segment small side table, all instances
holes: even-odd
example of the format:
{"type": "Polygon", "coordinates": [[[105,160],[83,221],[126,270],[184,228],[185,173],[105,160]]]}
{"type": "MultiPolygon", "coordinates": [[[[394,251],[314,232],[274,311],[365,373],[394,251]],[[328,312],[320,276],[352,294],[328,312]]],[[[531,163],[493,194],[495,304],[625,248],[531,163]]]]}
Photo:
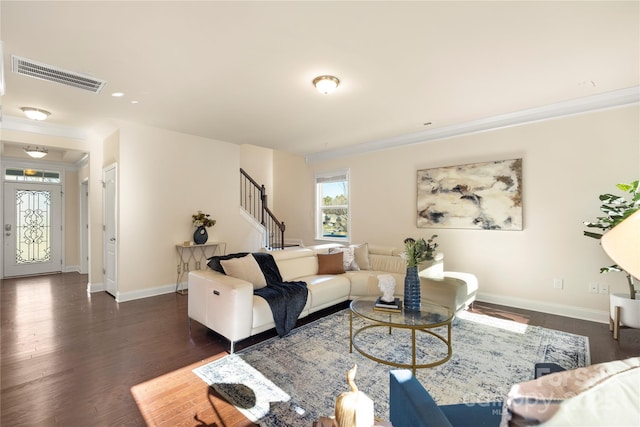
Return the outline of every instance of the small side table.
{"type": "Polygon", "coordinates": [[[182,287],[183,283],[182,280],[186,274],[190,271],[190,267],[193,262],[196,271],[202,269],[202,262],[217,253],[220,255],[224,255],[226,251],[226,243],[222,242],[208,242],[203,244],[192,244],[194,245],[178,244],[175,245],[179,258],[177,266],[177,274],[176,287],[175,291],[180,294],[186,295],[188,290],[182,287]]]}

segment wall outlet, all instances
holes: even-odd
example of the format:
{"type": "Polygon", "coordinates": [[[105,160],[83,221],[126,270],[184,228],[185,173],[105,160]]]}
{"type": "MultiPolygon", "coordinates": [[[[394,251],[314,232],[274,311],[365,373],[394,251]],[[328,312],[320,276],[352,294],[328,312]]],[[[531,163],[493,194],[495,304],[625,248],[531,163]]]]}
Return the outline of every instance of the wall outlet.
{"type": "Polygon", "coordinates": [[[588,289],[589,293],[597,293],[599,292],[599,288],[597,283],[590,283],[588,289]]]}
{"type": "Polygon", "coordinates": [[[553,281],[553,288],[556,289],[563,289],[563,279],[558,278],[554,278],[553,281]]]}
{"type": "Polygon", "coordinates": [[[599,284],[599,293],[602,294],[608,294],[609,292],[609,288],[608,284],[599,284]]]}

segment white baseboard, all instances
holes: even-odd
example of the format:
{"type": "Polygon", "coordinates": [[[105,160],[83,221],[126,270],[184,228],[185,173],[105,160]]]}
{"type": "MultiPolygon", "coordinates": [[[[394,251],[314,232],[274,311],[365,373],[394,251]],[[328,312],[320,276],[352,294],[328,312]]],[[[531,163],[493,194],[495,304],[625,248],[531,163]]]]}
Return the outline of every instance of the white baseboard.
{"type": "Polygon", "coordinates": [[[589,309],[566,305],[535,301],[528,300],[514,297],[509,297],[498,295],[479,292],[476,299],[479,301],[540,312],[562,316],[601,323],[609,323],[609,315],[608,311],[589,309]]]}
{"type": "MultiPolygon", "coordinates": [[[[115,298],[117,302],[124,302],[171,293],[175,292],[175,284],[169,284],[152,288],[123,292],[116,292],[116,296],[115,298]]],[[[104,291],[106,290],[104,283],[87,283],[87,292],[92,293],[104,291]]],[[[181,289],[187,289],[187,283],[183,283],[181,289]]]]}
{"type": "MultiPolygon", "coordinates": [[[[165,294],[174,293],[176,287],[175,283],[173,284],[164,285],[156,287],[124,292],[117,292],[116,301],[119,302],[123,302],[156,296],[165,294]]],[[[183,284],[183,289],[186,289],[187,283],[183,284]]]]}
{"type": "Polygon", "coordinates": [[[76,272],[80,273],[80,266],[78,265],[73,265],[69,266],[64,266],[62,272],[65,273],[76,272]]]}
{"type": "Polygon", "coordinates": [[[88,282],[87,285],[87,292],[90,293],[100,292],[105,290],[105,288],[104,283],[94,283],[88,282]]]}

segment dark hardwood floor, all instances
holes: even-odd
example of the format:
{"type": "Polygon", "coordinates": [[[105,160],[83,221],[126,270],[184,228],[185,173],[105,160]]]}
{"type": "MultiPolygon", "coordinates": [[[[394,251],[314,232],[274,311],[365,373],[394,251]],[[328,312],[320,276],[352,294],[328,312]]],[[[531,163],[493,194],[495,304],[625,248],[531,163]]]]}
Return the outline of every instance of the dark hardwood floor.
{"type": "MultiPolygon", "coordinates": [[[[224,355],[229,345],[225,340],[195,322],[189,331],[187,316],[187,296],[170,294],[118,304],[106,293],[86,294],[86,275],[67,273],[1,281],[0,301],[1,329],[1,372],[0,425],[5,426],[127,426],[161,425],[172,426],[251,426],[250,422],[213,392],[191,372],[192,368],[224,355]]],[[[589,336],[592,363],[640,355],[640,330],[622,329],[620,341],[613,340],[607,325],[477,302],[473,311],[525,323],[589,336]]],[[[267,333],[242,344],[246,345],[272,335],[267,333]]]]}

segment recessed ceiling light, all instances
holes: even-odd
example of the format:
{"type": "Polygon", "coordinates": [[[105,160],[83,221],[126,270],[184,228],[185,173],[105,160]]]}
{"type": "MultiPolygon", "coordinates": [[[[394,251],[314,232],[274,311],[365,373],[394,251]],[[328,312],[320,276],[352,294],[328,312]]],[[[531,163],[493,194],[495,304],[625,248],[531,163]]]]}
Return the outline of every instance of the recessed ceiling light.
{"type": "Polygon", "coordinates": [[[115,97],[120,97],[124,96],[124,93],[122,92],[116,92],[112,93],[112,96],[115,97]]]}
{"type": "Polygon", "coordinates": [[[140,102],[136,100],[132,100],[131,103],[132,104],[137,104],[140,102]]]}
{"type": "Polygon", "coordinates": [[[31,107],[22,107],[21,109],[26,116],[31,119],[41,121],[47,119],[47,118],[51,113],[45,110],[40,109],[31,107]]]}

